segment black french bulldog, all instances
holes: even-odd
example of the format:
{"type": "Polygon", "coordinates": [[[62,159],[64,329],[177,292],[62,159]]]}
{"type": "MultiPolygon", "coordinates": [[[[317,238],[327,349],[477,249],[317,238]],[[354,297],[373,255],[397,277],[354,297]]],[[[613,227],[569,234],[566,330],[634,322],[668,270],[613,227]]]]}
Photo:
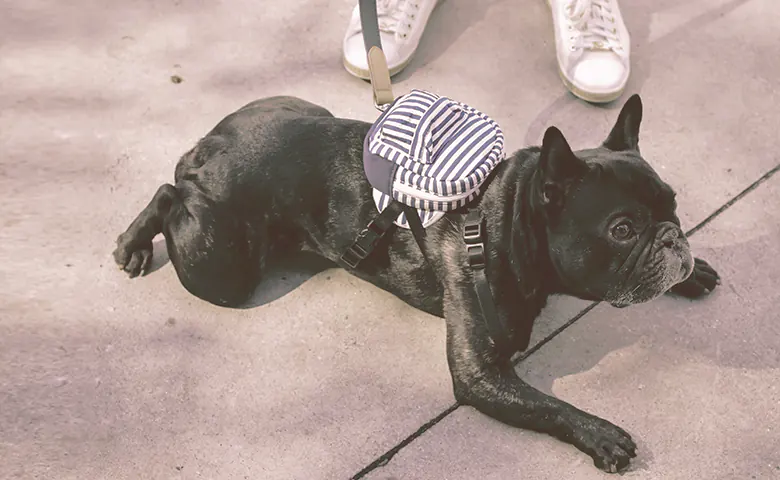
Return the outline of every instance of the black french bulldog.
{"type": "MultiPolygon", "coordinates": [[[[474,291],[461,231],[465,215],[455,210],[427,229],[424,255],[408,230],[396,229],[385,237],[373,253],[351,272],[426,312],[445,318],[447,331],[447,354],[456,399],[508,424],[550,434],[590,455],[597,467],[611,473],[625,468],[637,451],[631,436],[619,427],[536,390],[517,376],[509,356],[527,348],[533,323],[550,294],[562,293],[588,300],[602,300],[619,307],[644,302],[671,291],[687,297],[698,297],[714,289],[720,278],[706,262],[693,258],[676,213],[675,194],[638,153],[638,135],[643,106],[637,94],[626,102],[611,133],[600,147],[573,153],[560,131],[552,126],[545,133],[542,146],[522,149],[497,166],[475,204],[485,218],[488,243],[486,272],[499,316],[507,326],[511,351],[500,351],[488,335],[474,291]]],[[[174,185],[164,184],[127,230],[118,237],[114,260],[132,277],[146,272],[151,262],[153,237],[163,232],[170,258],[184,287],[199,298],[218,305],[236,306],[248,299],[261,279],[266,257],[279,252],[311,251],[336,262],[377,212],[363,169],[362,148],[370,123],[334,117],[326,109],[294,97],[275,97],[254,101],[224,119],[177,162],[174,185]]]]}

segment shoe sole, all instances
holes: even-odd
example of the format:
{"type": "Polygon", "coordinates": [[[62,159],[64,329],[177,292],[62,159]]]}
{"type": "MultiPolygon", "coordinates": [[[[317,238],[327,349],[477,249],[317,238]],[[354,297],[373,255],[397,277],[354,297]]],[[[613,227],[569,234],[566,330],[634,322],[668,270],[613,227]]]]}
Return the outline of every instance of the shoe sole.
{"type": "MultiPolygon", "coordinates": [[[[363,69],[354,65],[349,62],[344,54],[342,57],[342,62],[346,70],[352,75],[356,77],[360,78],[364,80],[370,80],[370,74],[369,70],[363,69]]],[[[399,73],[408,66],[412,59],[413,55],[399,65],[389,69],[389,73],[391,77],[392,77],[399,73]]]]}
{"type": "Polygon", "coordinates": [[[624,93],[625,85],[618,90],[612,92],[598,93],[588,92],[578,87],[566,77],[559,64],[558,69],[558,74],[562,81],[569,91],[577,97],[590,103],[609,103],[619,98],[624,93]]]}

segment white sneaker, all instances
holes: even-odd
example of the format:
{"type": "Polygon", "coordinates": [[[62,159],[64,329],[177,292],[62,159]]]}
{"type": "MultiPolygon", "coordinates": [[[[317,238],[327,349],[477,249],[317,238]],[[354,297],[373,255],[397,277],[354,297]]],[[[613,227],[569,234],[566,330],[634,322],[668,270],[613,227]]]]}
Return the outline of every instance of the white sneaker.
{"type": "MultiPolygon", "coordinates": [[[[382,48],[385,55],[391,76],[397,74],[407,66],[418,46],[430,16],[438,2],[437,0],[377,0],[377,10],[382,48]]],[[[362,32],[359,7],[357,5],[354,10],[343,41],[343,63],[348,72],[360,78],[368,80],[370,78],[362,32]]]]}
{"type": "Polygon", "coordinates": [[[617,99],[624,90],[630,74],[630,38],[620,12],[617,0],[547,0],[551,7],[555,32],[557,56],[561,78],[569,90],[575,95],[589,102],[604,103],[617,99]]]}

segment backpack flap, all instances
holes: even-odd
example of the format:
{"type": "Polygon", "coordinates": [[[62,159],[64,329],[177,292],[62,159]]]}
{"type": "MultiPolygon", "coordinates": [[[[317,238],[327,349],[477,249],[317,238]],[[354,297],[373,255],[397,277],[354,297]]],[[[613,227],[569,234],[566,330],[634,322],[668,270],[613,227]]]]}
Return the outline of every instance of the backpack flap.
{"type": "Polygon", "coordinates": [[[437,98],[414,91],[391,107],[386,117],[382,119],[370,141],[370,148],[372,152],[397,164],[405,169],[418,173],[425,171],[427,166],[434,162],[436,151],[447,138],[446,134],[452,131],[461,124],[466,114],[459,105],[446,98],[437,98]]]}
{"type": "MultiPolygon", "coordinates": [[[[433,219],[427,212],[443,212],[462,207],[475,198],[488,175],[504,157],[502,132],[498,124],[484,114],[464,104],[424,91],[415,90],[397,99],[372,126],[364,142],[364,164],[367,176],[373,187],[383,194],[420,210],[421,218],[433,219]]],[[[378,206],[389,203],[389,198],[385,199],[375,194],[378,206]]]]}

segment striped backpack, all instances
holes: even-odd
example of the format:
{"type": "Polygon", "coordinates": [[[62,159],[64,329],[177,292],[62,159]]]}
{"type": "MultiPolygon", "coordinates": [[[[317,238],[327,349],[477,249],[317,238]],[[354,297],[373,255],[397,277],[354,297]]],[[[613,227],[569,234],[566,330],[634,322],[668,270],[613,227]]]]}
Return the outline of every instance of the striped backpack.
{"type": "MultiPolygon", "coordinates": [[[[364,142],[364,167],[367,178],[374,190],[374,199],[380,212],[394,200],[417,210],[423,227],[427,227],[443,216],[445,212],[465,206],[479,194],[480,187],[497,164],[504,159],[503,134],[498,124],[486,115],[467,105],[422,90],[414,90],[392,103],[372,126],[364,142]]],[[[404,228],[410,228],[405,211],[394,222],[404,228]]]]}

